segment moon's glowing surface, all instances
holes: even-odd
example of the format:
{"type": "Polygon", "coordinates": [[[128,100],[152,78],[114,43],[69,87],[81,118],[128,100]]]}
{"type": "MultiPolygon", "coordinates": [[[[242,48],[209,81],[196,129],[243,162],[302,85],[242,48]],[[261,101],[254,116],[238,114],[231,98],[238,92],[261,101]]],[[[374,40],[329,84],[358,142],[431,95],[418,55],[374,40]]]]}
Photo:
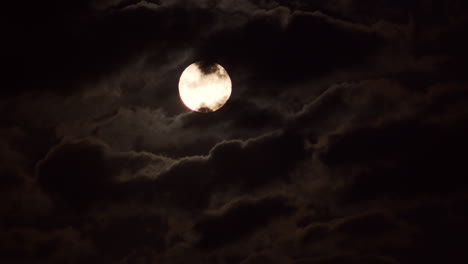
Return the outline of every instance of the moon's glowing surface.
{"type": "Polygon", "coordinates": [[[179,81],[179,94],[184,104],[191,110],[199,112],[214,112],[223,106],[227,101],[231,95],[232,87],[231,79],[225,69],[221,65],[214,63],[196,62],[187,67],[182,74],[179,81]]]}

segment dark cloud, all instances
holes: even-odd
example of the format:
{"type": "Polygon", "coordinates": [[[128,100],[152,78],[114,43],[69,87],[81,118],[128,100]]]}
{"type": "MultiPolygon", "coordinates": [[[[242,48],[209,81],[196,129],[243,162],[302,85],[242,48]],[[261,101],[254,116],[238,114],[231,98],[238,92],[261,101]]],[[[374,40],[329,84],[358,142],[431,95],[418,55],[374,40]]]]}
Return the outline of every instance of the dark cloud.
{"type": "Polygon", "coordinates": [[[399,212],[399,217],[408,222],[411,226],[417,230],[416,241],[412,250],[406,250],[400,253],[401,260],[406,262],[415,261],[424,261],[430,263],[434,263],[441,261],[466,260],[468,258],[461,247],[460,247],[467,231],[467,227],[462,223],[466,218],[466,197],[453,200],[445,200],[441,199],[435,202],[416,206],[399,212]],[[432,254],[421,254],[427,250],[431,250],[432,254]]]}
{"type": "Polygon", "coordinates": [[[365,199],[382,195],[395,194],[399,195],[404,194],[408,195],[438,193],[449,193],[464,190],[467,183],[463,177],[465,169],[463,157],[458,154],[467,146],[464,137],[467,128],[463,125],[441,126],[418,124],[418,120],[411,120],[407,122],[398,123],[378,128],[364,128],[351,132],[331,145],[328,153],[324,154],[324,161],[333,166],[340,164],[366,164],[366,169],[359,173],[353,181],[353,186],[347,199],[352,198],[365,199]],[[432,166],[427,166],[428,162],[432,166]]]}
{"type": "MultiPolygon", "coordinates": [[[[342,67],[350,66],[359,67],[366,64],[367,58],[372,54],[379,44],[379,38],[375,34],[355,28],[336,24],[319,14],[303,13],[287,14],[288,24],[284,27],[281,20],[272,15],[257,16],[240,29],[233,29],[220,32],[207,41],[205,45],[200,48],[198,56],[218,61],[229,69],[241,69],[252,78],[249,83],[256,88],[247,92],[267,94],[266,89],[273,93],[283,89],[282,85],[286,82],[291,84],[297,81],[325,75],[342,67]]],[[[237,74],[236,70],[233,74],[234,80],[237,74]]]]}
{"type": "Polygon", "coordinates": [[[466,233],[466,173],[464,153],[467,146],[466,37],[466,3],[462,1],[368,1],[178,0],[138,1],[100,0],[78,1],[24,1],[3,3],[0,18],[2,33],[1,51],[0,154],[0,263],[437,263],[466,261],[463,244],[466,233]],[[183,106],[177,91],[178,77],[187,66],[198,61],[217,62],[225,68],[233,81],[233,93],[225,106],[213,113],[192,113],[183,106]]]}
{"type": "Polygon", "coordinates": [[[304,157],[303,142],[299,136],[282,133],[276,133],[245,142],[239,141],[233,141],[223,142],[215,146],[207,157],[199,157],[183,159],[159,177],[156,183],[156,190],[161,193],[163,198],[176,205],[191,211],[206,207],[214,193],[226,191],[252,191],[279,181],[288,183],[288,169],[304,157]]]}
{"type": "Polygon", "coordinates": [[[83,143],[65,145],[56,152],[51,154],[47,160],[40,165],[38,174],[40,186],[47,192],[59,196],[58,201],[64,200],[74,206],[81,207],[86,205],[91,201],[102,195],[105,191],[100,189],[106,188],[111,180],[111,176],[106,164],[103,149],[98,145],[87,144],[83,143]],[[86,190],[85,194],[82,192],[86,190]]]}
{"type": "Polygon", "coordinates": [[[215,62],[203,61],[196,63],[197,67],[205,74],[214,74],[218,72],[219,70],[215,62]]]}
{"type": "Polygon", "coordinates": [[[148,173],[156,175],[162,171],[171,164],[171,160],[149,154],[123,153],[114,153],[104,143],[90,139],[73,142],[66,142],[54,148],[38,166],[38,181],[43,190],[50,194],[58,204],[58,206],[66,206],[61,209],[69,208],[68,206],[77,209],[85,209],[92,203],[98,200],[107,199],[121,199],[125,192],[121,191],[119,186],[119,182],[131,180],[134,175],[140,173],[144,175],[148,173]],[[148,171],[141,171],[148,167],[148,171]],[[64,201],[65,205],[61,205],[64,201]]]}
{"type": "Polygon", "coordinates": [[[41,187],[48,193],[52,195],[59,204],[63,202],[77,209],[85,209],[97,201],[113,201],[131,196],[138,197],[145,200],[149,198],[167,202],[189,210],[196,210],[207,206],[213,194],[229,189],[234,190],[253,190],[279,181],[288,182],[288,169],[296,162],[304,157],[303,143],[299,136],[282,133],[276,133],[245,142],[239,141],[230,141],[218,144],[210,152],[208,156],[185,158],[178,161],[150,154],[122,153],[111,151],[108,146],[101,142],[89,139],[81,141],[63,143],[50,152],[45,160],[41,162],[38,168],[38,180],[41,187]],[[288,159],[284,159],[284,154],[288,154],[288,159]],[[86,189],[86,195],[82,194],[86,189]]]}
{"type": "Polygon", "coordinates": [[[334,232],[342,233],[350,235],[356,235],[361,237],[370,236],[381,236],[385,232],[391,232],[396,226],[395,222],[382,212],[378,212],[353,218],[341,224],[335,228],[334,232]]]}
{"type": "Polygon", "coordinates": [[[0,149],[0,155],[5,157],[1,164],[0,168],[0,179],[2,183],[0,186],[1,189],[8,189],[13,188],[24,185],[27,176],[21,164],[24,159],[20,154],[11,150],[5,143],[1,142],[0,149]]]}
{"type": "Polygon", "coordinates": [[[133,254],[137,254],[145,258],[150,258],[154,252],[161,252],[165,246],[164,236],[167,230],[167,224],[158,216],[148,214],[144,216],[116,217],[108,218],[103,222],[95,225],[87,231],[87,235],[92,237],[97,251],[101,253],[96,258],[104,262],[113,262],[122,260],[133,254]]]}
{"type": "Polygon", "coordinates": [[[48,1],[44,4],[38,4],[33,1],[30,6],[16,6],[6,9],[17,23],[12,23],[10,39],[17,39],[12,43],[21,43],[22,46],[11,45],[3,48],[15,51],[4,55],[2,71],[6,72],[7,94],[14,94],[26,90],[38,90],[51,89],[59,93],[68,94],[74,90],[81,90],[85,84],[92,84],[97,82],[135,61],[143,56],[142,50],[148,51],[150,55],[152,50],[157,50],[163,54],[168,54],[170,50],[184,47],[200,33],[204,26],[213,23],[213,14],[203,10],[193,12],[180,8],[167,8],[151,10],[145,8],[127,9],[118,12],[106,11],[90,11],[87,3],[80,1],[74,3],[60,4],[55,1],[48,1]],[[39,22],[32,23],[31,17],[37,17],[39,22]],[[31,34],[18,34],[25,31],[31,34]],[[189,23],[196,20],[198,23],[189,23]],[[170,42],[165,42],[170,38],[170,42]]]}
{"type": "Polygon", "coordinates": [[[41,230],[28,228],[22,229],[9,230],[0,236],[0,249],[1,255],[0,260],[5,263],[39,263],[43,262],[54,263],[80,263],[84,261],[89,261],[92,254],[93,248],[92,242],[80,236],[79,232],[72,228],[64,228],[45,232],[41,230]]]}
{"type": "MultiPolygon", "coordinates": [[[[230,134],[232,139],[249,139],[252,132],[257,135],[281,128],[286,122],[286,117],[278,110],[267,107],[263,107],[247,100],[231,99],[223,108],[208,116],[197,114],[192,114],[181,116],[182,125],[184,129],[201,128],[215,124],[224,124],[224,132],[230,134]]],[[[216,129],[214,126],[212,129],[216,129]]]]}
{"type": "Polygon", "coordinates": [[[283,216],[288,216],[294,212],[294,207],[288,204],[287,200],[281,197],[276,198],[275,197],[254,201],[240,201],[233,204],[218,215],[210,215],[203,218],[195,224],[195,230],[201,233],[201,238],[197,246],[204,248],[210,248],[223,246],[223,244],[239,240],[266,225],[275,218],[283,216]]]}

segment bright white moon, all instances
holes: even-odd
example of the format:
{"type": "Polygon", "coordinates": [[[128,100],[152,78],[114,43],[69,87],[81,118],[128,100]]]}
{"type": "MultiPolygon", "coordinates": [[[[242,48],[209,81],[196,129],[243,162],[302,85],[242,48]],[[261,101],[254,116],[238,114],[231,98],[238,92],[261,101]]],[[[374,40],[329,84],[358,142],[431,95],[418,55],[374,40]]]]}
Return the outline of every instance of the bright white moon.
{"type": "Polygon", "coordinates": [[[191,110],[199,112],[214,112],[223,106],[227,101],[231,95],[232,85],[230,77],[224,68],[220,64],[212,63],[196,62],[187,67],[182,74],[179,81],[179,94],[184,104],[191,110]]]}

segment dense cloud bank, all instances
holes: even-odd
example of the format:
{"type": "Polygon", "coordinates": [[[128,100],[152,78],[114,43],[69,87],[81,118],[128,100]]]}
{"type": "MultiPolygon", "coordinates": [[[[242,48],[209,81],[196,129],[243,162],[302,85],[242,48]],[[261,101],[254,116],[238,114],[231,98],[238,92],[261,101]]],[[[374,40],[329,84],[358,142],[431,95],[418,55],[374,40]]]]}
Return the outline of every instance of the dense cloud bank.
{"type": "Polygon", "coordinates": [[[466,150],[468,146],[466,61],[467,5],[464,1],[418,0],[414,1],[188,0],[128,0],[48,1],[10,1],[3,4],[0,19],[3,39],[1,46],[0,205],[0,263],[293,263],[297,264],[366,263],[442,263],[467,261],[463,240],[467,234],[467,185],[466,150]],[[206,114],[189,112],[178,98],[177,83],[184,68],[198,60],[216,61],[225,67],[233,81],[233,94],[227,104],[217,112],[206,114]]]}

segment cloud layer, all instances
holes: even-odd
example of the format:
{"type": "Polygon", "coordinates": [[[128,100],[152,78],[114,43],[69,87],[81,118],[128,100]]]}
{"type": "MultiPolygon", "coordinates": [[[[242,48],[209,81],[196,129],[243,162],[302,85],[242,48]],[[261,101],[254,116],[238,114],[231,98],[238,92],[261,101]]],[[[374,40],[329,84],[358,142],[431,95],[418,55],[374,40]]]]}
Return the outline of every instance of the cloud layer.
{"type": "Polygon", "coordinates": [[[467,260],[462,241],[466,235],[467,172],[464,152],[468,145],[466,74],[466,3],[462,1],[328,1],[218,0],[139,1],[93,0],[85,1],[26,1],[5,3],[0,20],[6,41],[1,42],[2,73],[0,148],[0,262],[5,263],[310,263],[442,263],[467,260]],[[178,97],[177,84],[181,72],[193,62],[202,60],[216,61],[228,70],[233,82],[233,96],[221,110],[208,114],[189,112],[178,97]]]}

